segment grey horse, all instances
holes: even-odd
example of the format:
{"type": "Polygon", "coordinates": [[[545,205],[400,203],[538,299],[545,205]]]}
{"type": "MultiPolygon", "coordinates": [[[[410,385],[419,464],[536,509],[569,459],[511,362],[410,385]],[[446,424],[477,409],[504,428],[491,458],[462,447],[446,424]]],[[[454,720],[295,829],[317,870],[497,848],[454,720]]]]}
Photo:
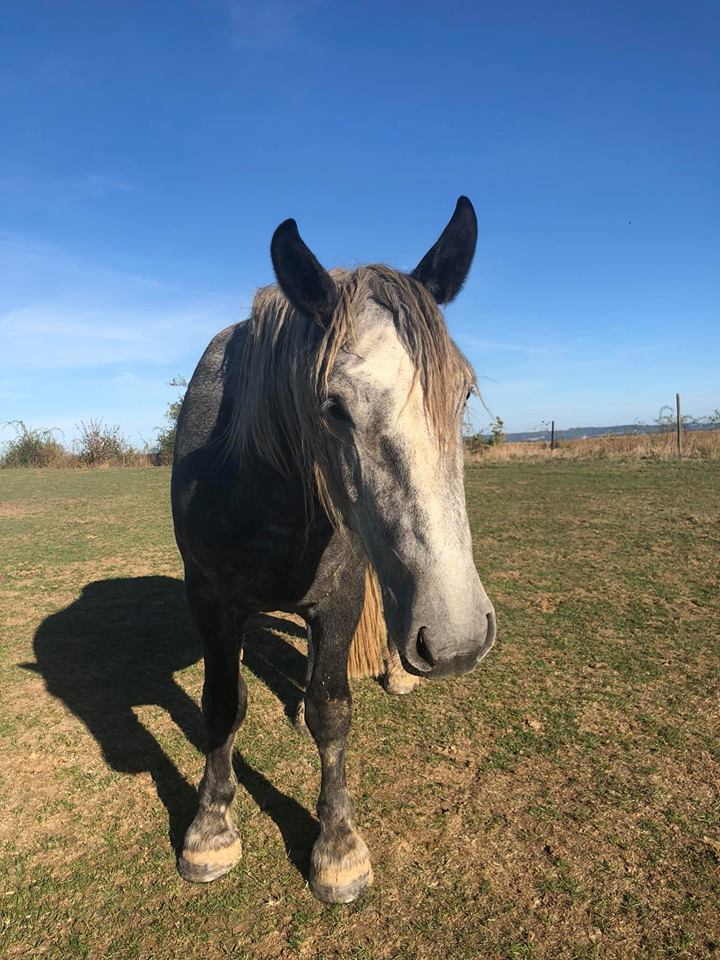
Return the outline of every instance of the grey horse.
{"type": "Polygon", "coordinates": [[[477,385],[470,365],[450,338],[440,307],[453,299],[464,284],[474,254],[478,226],[471,202],[463,196],[439,239],[409,275],[381,265],[326,271],[300,237],[295,220],[285,220],[272,235],[271,256],[278,283],[257,292],[249,319],[223,330],[210,342],[189,384],[178,423],[172,481],[172,501],[176,538],[184,563],[187,600],[204,648],[205,675],[202,700],[208,742],[197,815],[186,833],[177,868],[190,881],[211,881],[231,870],[241,856],[241,840],[229,814],[236,787],[230,761],[234,740],[247,710],[247,689],[239,667],[243,622],[254,613],[277,610],[299,615],[308,624],[310,673],[305,698],[305,721],[319,751],[322,772],[318,808],[320,832],[311,854],[309,885],[315,896],[325,902],[351,902],[373,881],[368,848],[354,827],[354,811],[345,776],[345,747],[352,716],[347,660],[361,620],[386,623],[389,648],[406,673],[431,679],[471,671],[494,644],[496,616],[474,566],[463,484],[462,422],[466,401],[477,385]],[[383,608],[378,616],[367,616],[371,604],[383,608]]]}

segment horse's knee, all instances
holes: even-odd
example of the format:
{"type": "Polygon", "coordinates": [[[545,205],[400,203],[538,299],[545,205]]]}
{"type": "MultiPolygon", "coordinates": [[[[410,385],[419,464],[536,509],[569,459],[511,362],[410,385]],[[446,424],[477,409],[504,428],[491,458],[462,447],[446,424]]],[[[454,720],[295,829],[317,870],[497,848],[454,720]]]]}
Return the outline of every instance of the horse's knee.
{"type": "Polygon", "coordinates": [[[334,699],[327,699],[314,693],[311,688],[306,694],[304,714],[305,724],[318,745],[331,743],[345,740],[349,733],[352,714],[352,707],[349,695],[334,699]]]}

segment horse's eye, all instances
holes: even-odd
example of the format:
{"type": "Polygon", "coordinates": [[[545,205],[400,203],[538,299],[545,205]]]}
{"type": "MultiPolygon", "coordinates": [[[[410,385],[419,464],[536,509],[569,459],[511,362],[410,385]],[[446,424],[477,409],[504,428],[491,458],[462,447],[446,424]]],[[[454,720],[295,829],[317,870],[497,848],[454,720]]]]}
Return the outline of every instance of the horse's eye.
{"type": "Polygon", "coordinates": [[[330,396],[325,402],[323,406],[323,410],[326,416],[335,421],[348,423],[352,422],[350,415],[341,399],[336,396],[330,396]]]}

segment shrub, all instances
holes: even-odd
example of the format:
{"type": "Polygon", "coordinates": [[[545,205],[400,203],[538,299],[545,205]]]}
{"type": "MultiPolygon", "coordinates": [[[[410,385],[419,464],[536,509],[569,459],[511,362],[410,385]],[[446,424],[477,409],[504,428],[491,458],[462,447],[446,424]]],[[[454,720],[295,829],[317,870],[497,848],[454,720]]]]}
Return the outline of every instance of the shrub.
{"type": "MultiPolygon", "coordinates": [[[[168,404],[165,415],[167,426],[156,428],[158,432],[155,459],[158,464],[168,464],[172,462],[178,418],[181,410],[184,397],[184,393],[179,393],[175,400],[168,404]]],[[[178,387],[187,387],[187,380],[180,376],[172,379],[168,385],[178,387]]]]}
{"type": "Polygon", "coordinates": [[[481,431],[472,435],[464,437],[465,452],[470,455],[473,456],[481,455],[488,446],[488,438],[484,436],[481,431]]]}
{"type": "Polygon", "coordinates": [[[23,421],[19,420],[5,424],[13,427],[16,432],[16,437],[5,444],[4,448],[0,457],[0,463],[5,467],[42,467],[61,464],[67,460],[67,454],[61,443],[53,436],[57,431],[49,429],[29,429],[23,421]]]}
{"type": "Polygon", "coordinates": [[[497,415],[491,427],[490,437],[488,442],[492,446],[496,446],[501,444],[505,441],[504,424],[503,420],[497,415]]]}
{"type": "Polygon", "coordinates": [[[95,466],[124,463],[127,456],[131,451],[127,442],[121,433],[119,425],[109,426],[104,424],[101,419],[90,419],[86,422],[82,420],[79,426],[80,435],[76,443],[76,453],[79,460],[89,466],[95,466]]]}

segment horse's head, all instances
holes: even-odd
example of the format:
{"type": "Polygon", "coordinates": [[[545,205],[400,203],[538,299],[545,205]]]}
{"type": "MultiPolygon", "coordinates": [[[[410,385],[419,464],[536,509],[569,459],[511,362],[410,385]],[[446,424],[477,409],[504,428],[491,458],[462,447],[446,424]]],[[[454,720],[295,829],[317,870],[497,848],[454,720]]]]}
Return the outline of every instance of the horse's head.
{"type": "Polygon", "coordinates": [[[439,306],[453,300],[466,278],[474,253],[477,229],[473,206],[463,196],[442,235],[409,276],[384,267],[367,267],[346,274],[326,272],[300,238],[294,220],[283,222],[273,237],[272,258],[281,289],[296,311],[307,318],[306,343],[316,340],[318,360],[312,360],[313,436],[306,429],[302,442],[315,448],[316,473],[327,508],[360,537],[380,580],[388,631],[408,668],[431,677],[466,672],[475,666],[492,645],[495,637],[495,613],[475,569],[463,487],[462,420],[466,402],[476,383],[469,364],[450,339],[439,306]]]}

